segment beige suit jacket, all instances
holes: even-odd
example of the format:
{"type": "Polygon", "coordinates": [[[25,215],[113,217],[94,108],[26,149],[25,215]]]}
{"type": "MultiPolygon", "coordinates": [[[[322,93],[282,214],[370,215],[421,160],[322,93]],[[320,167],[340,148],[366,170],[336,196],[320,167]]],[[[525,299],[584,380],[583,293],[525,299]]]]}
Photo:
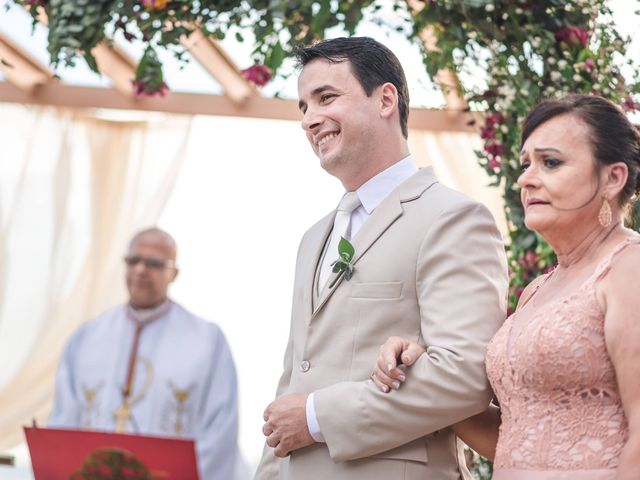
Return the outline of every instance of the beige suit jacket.
{"type": "Polygon", "coordinates": [[[348,282],[341,277],[332,289],[326,288],[313,303],[314,279],[323,248],[333,224],[334,212],[316,223],[303,237],[298,254],[295,277],[291,329],[277,395],[300,392],[315,392],[314,406],[326,444],[320,443],[296,451],[282,461],[266,445],[256,479],[319,480],[393,479],[448,480],[466,477],[458,442],[448,425],[485,410],[491,397],[483,360],[487,344],[505,318],[507,289],[506,261],[503,244],[491,214],[485,207],[438,183],[431,169],[426,167],[404,182],[382,201],[352,241],[355,248],[354,275],[348,282]],[[413,339],[427,346],[427,351],[409,371],[401,389],[384,395],[369,378],[380,346],[391,334],[413,339]]]}

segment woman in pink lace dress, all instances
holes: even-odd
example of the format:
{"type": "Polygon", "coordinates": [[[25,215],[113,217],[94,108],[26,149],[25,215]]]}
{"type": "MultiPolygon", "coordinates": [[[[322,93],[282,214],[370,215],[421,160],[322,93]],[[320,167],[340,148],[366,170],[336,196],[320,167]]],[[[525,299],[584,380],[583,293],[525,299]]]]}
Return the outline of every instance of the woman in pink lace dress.
{"type": "MultiPolygon", "coordinates": [[[[640,191],[640,138],[638,132],[615,105],[600,97],[575,95],[541,103],[529,115],[523,125],[520,186],[526,226],[543,236],[559,257],[555,270],[534,280],[524,291],[514,314],[510,316],[488,345],[486,360],[487,373],[499,405],[452,426],[458,435],[475,450],[494,460],[494,480],[587,480],[640,479],[640,236],[623,226],[622,217],[640,191]]],[[[395,367],[398,355],[408,367],[426,350],[423,346],[394,336],[383,346],[372,377],[384,392],[397,387],[411,374],[395,367]]]]}

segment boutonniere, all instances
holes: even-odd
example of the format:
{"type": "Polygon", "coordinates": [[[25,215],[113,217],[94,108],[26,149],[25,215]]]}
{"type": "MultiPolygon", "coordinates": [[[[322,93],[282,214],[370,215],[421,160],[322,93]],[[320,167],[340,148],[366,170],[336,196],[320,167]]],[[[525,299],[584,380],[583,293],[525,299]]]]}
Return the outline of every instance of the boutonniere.
{"type": "MultiPolygon", "coordinates": [[[[332,272],[335,273],[344,272],[344,276],[346,281],[350,280],[353,274],[354,268],[352,261],[355,254],[355,250],[352,244],[348,240],[343,237],[342,236],[338,245],[339,259],[332,263],[332,272]]],[[[332,288],[340,277],[338,274],[334,279],[328,287],[332,288]]]]}

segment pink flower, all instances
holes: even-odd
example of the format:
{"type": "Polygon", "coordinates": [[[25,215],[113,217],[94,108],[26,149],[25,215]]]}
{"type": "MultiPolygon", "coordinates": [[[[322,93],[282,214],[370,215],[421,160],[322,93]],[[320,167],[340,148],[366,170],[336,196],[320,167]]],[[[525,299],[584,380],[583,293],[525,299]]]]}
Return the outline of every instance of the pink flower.
{"type": "Polygon", "coordinates": [[[101,475],[107,476],[111,474],[112,472],[110,468],[106,465],[101,465],[98,469],[98,473],[101,475]]]}
{"type": "Polygon", "coordinates": [[[594,71],[595,65],[592,59],[586,59],[584,63],[584,67],[585,71],[590,72],[594,71]]]}
{"type": "Polygon", "coordinates": [[[537,263],[539,259],[538,255],[533,252],[529,251],[528,251],[520,258],[519,263],[526,269],[531,269],[535,268],[537,263]]]}
{"type": "Polygon", "coordinates": [[[504,148],[502,144],[500,142],[496,141],[492,141],[492,142],[487,143],[484,148],[485,152],[494,157],[502,155],[504,148]]]}
{"type": "Polygon", "coordinates": [[[482,128],[480,132],[481,138],[484,139],[491,139],[495,138],[495,132],[493,128],[482,128]]]}
{"type": "Polygon", "coordinates": [[[132,468],[128,467],[123,467],[121,471],[122,476],[127,479],[131,478],[135,478],[135,472],[132,468]]]}
{"type": "Polygon", "coordinates": [[[136,97],[164,97],[168,92],[168,87],[166,83],[162,82],[157,90],[153,90],[148,87],[143,81],[139,80],[131,80],[134,88],[134,92],[133,92],[136,97]]]}
{"type": "Polygon", "coordinates": [[[640,110],[640,103],[635,102],[633,98],[631,96],[627,96],[621,105],[622,109],[626,112],[632,112],[638,110],[640,110]]]}
{"type": "Polygon", "coordinates": [[[487,117],[486,122],[487,127],[493,127],[494,125],[502,123],[504,121],[504,117],[501,113],[495,112],[487,117]]]}
{"type": "Polygon", "coordinates": [[[248,81],[259,87],[263,86],[271,80],[271,76],[272,74],[270,69],[264,65],[257,64],[241,71],[241,73],[247,81],[248,81]]]}
{"type": "Polygon", "coordinates": [[[566,26],[560,30],[555,33],[555,37],[556,41],[565,43],[570,46],[580,46],[584,49],[587,45],[589,40],[589,33],[585,30],[579,27],[575,26],[566,26]]]}
{"type": "Polygon", "coordinates": [[[494,170],[497,170],[501,168],[501,162],[495,158],[491,158],[488,162],[489,169],[490,168],[494,170]]]}

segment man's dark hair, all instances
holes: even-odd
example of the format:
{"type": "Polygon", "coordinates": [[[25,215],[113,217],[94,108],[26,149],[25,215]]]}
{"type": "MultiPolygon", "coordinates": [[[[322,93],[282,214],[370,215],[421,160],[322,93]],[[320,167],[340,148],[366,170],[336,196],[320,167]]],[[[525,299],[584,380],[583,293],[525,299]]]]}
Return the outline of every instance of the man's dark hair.
{"type": "Polygon", "coordinates": [[[367,37],[342,37],[321,42],[313,45],[300,47],[295,51],[299,67],[303,67],[312,60],[321,59],[333,63],[349,62],[353,73],[367,95],[370,96],[375,89],[387,82],[391,83],[396,87],[398,94],[398,105],[402,134],[406,139],[408,135],[408,129],[407,125],[409,108],[409,95],[404,71],[397,57],[386,47],[377,41],[367,37]]]}

